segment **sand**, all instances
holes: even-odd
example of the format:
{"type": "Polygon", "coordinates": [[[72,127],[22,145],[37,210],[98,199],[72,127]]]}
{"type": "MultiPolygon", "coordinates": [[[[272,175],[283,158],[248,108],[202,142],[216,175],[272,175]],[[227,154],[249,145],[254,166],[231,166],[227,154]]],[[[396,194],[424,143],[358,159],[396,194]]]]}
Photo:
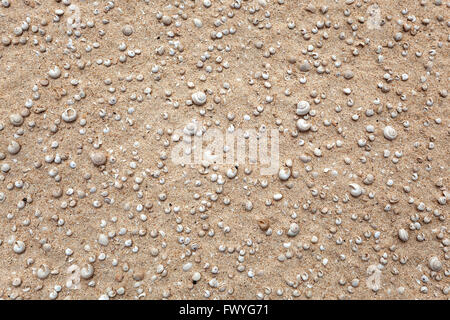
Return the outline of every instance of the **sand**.
{"type": "Polygon", "coordinates": [[[450,266],[448,209],[449,159],[449,105],[448,101],[449,57],[448,1],[295,1],[291,0],[215,1],[97,1],[9,0],[0,4],[0,86],[0,299],[448,299],[450,266]],[[275,170],[268,174],[261,171],[268,164],[245,156],[227,163],[211,155],[181,166],[172,150],[203,134],[224,139],[231,126],[237,131],[278,137],[275,170]],[[308,115],[295,111],[300,100],[309,103],[308,115]],[[282,169],[288,180],[280,179],[278,168],[282,169]]]}

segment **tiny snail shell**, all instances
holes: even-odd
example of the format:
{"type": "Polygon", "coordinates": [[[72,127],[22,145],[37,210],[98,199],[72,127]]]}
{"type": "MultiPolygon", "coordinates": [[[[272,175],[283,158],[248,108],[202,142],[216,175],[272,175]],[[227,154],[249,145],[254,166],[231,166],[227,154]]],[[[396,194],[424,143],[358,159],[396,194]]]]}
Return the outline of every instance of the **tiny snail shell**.
{"type": "Polygon", "coordinates": [[[311,128],[311,124],[306,121],[303,119],[299,119],[297,122],[297,127],[300,131],[304,132],[309,130],[311,128]]]}
{"type": "Polygon", "coordinates": [[[206,94],[203,92],[199,91],[194,93],[193,93],[191,97],[194,104],[200,106],[205,104],[207,99],[206,94]]]}
{"type": "Polygon", "coordinates": [[[350,192],[353,197],[359,197],[363,192],[362,188],[358,185],[358,184],[354,183],[349,184],[351,190],[350,192]]]}
{"type": "Polygon", "coordinates": [[[13,155],[18,154],[21,149],[21,147],[19,143],[13,140],[8,146],[7,149],[10,154],[13,155]]]}
{"type": "Polygon", "coordinates": [[[77,113],[75,109],[71,108],[67,108],[62,114],[61,116],[64,121],[68,123],[75,121],[77,118],[77,113]]]}
{"type": "Polygon", "coordinates": [[[429,262],[429,266],[431,270],[437,272],[441,270],[442,268],[442,264],[439,259],[435,256],[434,256],[430,258],[429,262]]]}
{"type": "Polygon", "coordinates": [[[20,254],[24,252],[26,248],[26,247],[25,243],[19,240],[20,241],[16,241],[13,247],[13,251],[18,254],[20,254]]]}
{"type": "Polygon", "coordinates": [[[19,114],[11,114],[10,117],[10,123],[15,126],[19,126],[23,124],[23,117],[19,114]]]}
{"type": "Polygon", "coordinates": [[[41,265],[39,269],[38,269],[36,274],[39,279],[45,279],[49,276],[50,272],[50,268],[45,264],[44,264],[42,265],[41,265]]]}
{"type": "Polygon", "coordinates": [[[233,168],[229,168],[231,169],[228,169],[226,173],[227,177],[231,179],[235,177],[237,174],[237,169],[233,168]]]}
{"type": "Polygon", "coordinates": [[[309,102],[305,101],[301,100],[303,101],[298,102],[297,107],[296,114],[299,115],[304,115],[308,114],[310,110],[310,106],[309,102]]]}
{"type": "Polygon", "coordinates": [[[49,70],[48,74],[52,79],[56,79],[60,77],[61,75],[61,71],[56,65],[54,68],[49,70]]]}
{"type": "Polygon", "coordinates": [[[92,152],[90,156],[91,160],[95,166],[100,166],[105,164],[106,162],[106,156],[101,152],[92,152]]]}
{"type": "Polygon", "coordinates": [[[390,126],[386,126],[383,131],[384,137],[388,140],[393,140],[397,137],[397,133],[395,129],[394,128],[390,126]]]}
{"type": "Polygon", "coordinates": [[[287,233],[289,237],[294,237],[299,234],[300,229],[298,225],[299,224],[293,223],[290,226],[290,227],[287,233]]]}
{"type": "Polygon", "coordinates": [[[400,229],[398,232],[398,236],[400,240],[404,242],[408,241],[409,238],[408,231],[404,229],[400,229]]]}
{"type": "Polygon", "coordinates": [[[84,279],[89,279],[93,276],[94,272],[94,268],[91,264],[87,264],[87,265],[81,268],[80,272],[80,276],[84,279]]]}
{"type": "Polygon", "coordinates": [[[291,170],[289,168],[285,167],[281,168],[280,168],[279,172],[279,176],[280,180],[284,181],[288,180],[291,175],[291,170]]]}

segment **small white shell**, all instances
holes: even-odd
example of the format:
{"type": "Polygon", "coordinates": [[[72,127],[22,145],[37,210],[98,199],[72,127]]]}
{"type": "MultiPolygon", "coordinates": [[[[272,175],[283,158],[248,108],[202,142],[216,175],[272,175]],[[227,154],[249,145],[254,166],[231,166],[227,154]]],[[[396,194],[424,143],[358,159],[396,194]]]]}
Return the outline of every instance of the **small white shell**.
{"type": "Polygon", "coordinates": [[[353,183],[349,184],[351,190],[350,192],[353,197],[358,197],[362,194],[363,190],[362,189],[359,185],[355,183],[353,183]]]}
{"type": "Polygon", "coordinates": [[[200,106],[205,104],[207,99],[206,94],[203,92],[199,91],[194,93],[193,93],[191,97],[194,104],[200,106]]]}
{"type": "Polygon", "coordinates": [[[310,106],[309,102],[303,100],[298,102],[297,107],[296,114],[299,115],[304,115],[308,114],[310,110],[310,106]]]}
{"type": "Polygon", "coordinates": [[[18,154],[21,149],[21,147],[19,143],[13,140],[8,146],[7,149],[10,154],[13,155],[18,154]]]}
{"type": "Polygon", "coordinates": [[[19,114],[11,114],[10,117],[10,123],[15,126],[19,126],[23,124],[23,117],[19,114]]]}
{"type": "Polygon", "coordinates": [[[298,235],[298,234],[300,230],[299,226],[297,225],[299,224],[293,223],[290,226],[290,227],[287,233],[289,235],[287,236],[293,237],[297,235],[298,235]]]}
{"type": "Polygon", "coordinates": [[[400,240],[404,242],[408,241],[409,238],[408,231],[404,229],[400,229],[398,232],[398,236],[400,240]]]}
{"type": "Polygon", "coordinates": [[[45,279],[49,276],[50,272],[50,268],[45,264],[42,264],[38,270],[37,270],[36,274],[39,279],[45,279]]]}
{"type": "Polygon", "coordinates": [[[61,75],[61,71],[56,65],[54,68],[49,70],[48,74],[52,79],[56,79],[60,77],[61,75]]]}
{"type": "Polygon", "coordinates": [[[383,131],[384,137],[388,140],[393,140],[397,137],[397,133],[395,129],[394,128],[390,126],[386,126],[383,131]]]}
{"type": "Polygon", "coordinates": [[[80,276],[84,279],[88,279],[92,277],[94,273],[94,268],[91,264],[87,264],[87,265],[81,268],[80,272],[80,276]]]}
{"type": "Polygon", "coordinates": [[[286,167],[281,167],[283,168],[280,168],[279,172],[279,176],[280,180],[284,181],[288,180],[291,174],[291,170],[290,169],[286,167]]]}
{"type": "Polygon", "coordinates": [[[231,179],[235,177],[237,174],[237,169],[235,168],[231,168],[229,169],[228,169],[226,173],[227,177],[231,179]]]}
{"type": "Polygon", "coordinates": [[[75,121],[77,118],[77,113],[75,109],[71,108],[67,108],[62,114],[61,116],[64,121],[68,123],[75,121]]]}
{"type": "Polygon", "coordinates": [[[311,124],[306,121],[303,119],[299,119],[297,122],[297,128],[302,132],[308,131],[311,127],[311,124]]]}
{"type": "Polygon", "coordinates": [[[13,251],[18,254],[20,254],[24,252],[26,248],[26,247],[25,243],[19,240],[20,241],[16,241],[13,247],[13,251]]]}
{"type": "Polygon", "coordinates": [[[435,256],[434,256],[430,258],[429,262],[429,266],[431,270],[437,272],[441,270],[442,268],[442,264],[439,259],[435,256]]]}

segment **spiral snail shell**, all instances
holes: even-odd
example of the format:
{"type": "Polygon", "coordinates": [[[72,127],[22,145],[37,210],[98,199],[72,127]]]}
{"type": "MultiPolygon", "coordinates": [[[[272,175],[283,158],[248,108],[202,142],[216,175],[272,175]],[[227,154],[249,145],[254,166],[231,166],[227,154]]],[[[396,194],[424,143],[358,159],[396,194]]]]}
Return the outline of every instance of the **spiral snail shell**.
{"type": "Polygon", "coordinates": [[[383,131],[384,137],[388,140],[393,140],[397,137],[397,133],[395,129],[394,128],[390,126],[386,126],[383,131]]]}

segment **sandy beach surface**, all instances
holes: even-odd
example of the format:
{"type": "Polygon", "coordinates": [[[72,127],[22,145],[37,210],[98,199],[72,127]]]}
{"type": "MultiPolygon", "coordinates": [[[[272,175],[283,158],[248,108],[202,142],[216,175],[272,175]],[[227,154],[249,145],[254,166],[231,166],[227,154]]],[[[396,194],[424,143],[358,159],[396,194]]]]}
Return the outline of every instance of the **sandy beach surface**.
{"type": "Polygon", "coordinates": [[[450,290],[449,185],[449,80],[450,2],[443,0],[335,0],[331,1],[257,0],[122,0],[108,1],[44,0],[0,0],[0,299],[385,299],[448,299],[450,290]]]}

